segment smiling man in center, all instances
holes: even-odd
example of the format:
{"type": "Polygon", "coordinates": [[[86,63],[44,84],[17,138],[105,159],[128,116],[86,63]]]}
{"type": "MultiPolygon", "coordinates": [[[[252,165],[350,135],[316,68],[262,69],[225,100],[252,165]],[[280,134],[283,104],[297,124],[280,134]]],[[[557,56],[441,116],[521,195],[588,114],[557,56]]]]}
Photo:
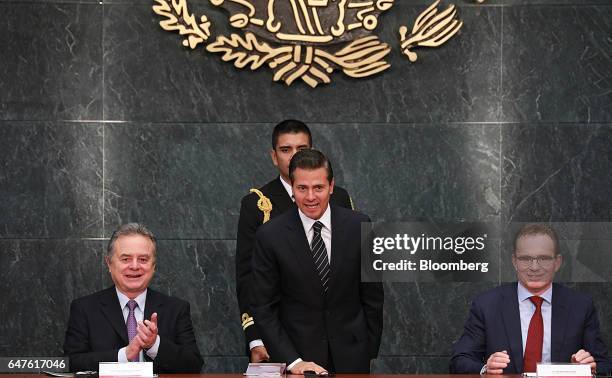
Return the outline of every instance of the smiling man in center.
{"type": "Polygon", "coordinates": [[[370,373],[370,360],[376,358],[380,344],[383,323],[382,310],[384,297],[382,283],[361,283],[361,240],[360,235],[361,223],[370,221],[366,215],[351,210],[329,205],[329,200],[334,188],[333,170],[327,158],[318,150],[304,150],[294,155],[288,168],[297,207],[261,226],[256,233],[256,245],[253,260],[255,314],[261,326],[263,340],[275,362],[285,362],[289,371],[294,374],[312,371],[318,374],[335,373],[370,373]]]}

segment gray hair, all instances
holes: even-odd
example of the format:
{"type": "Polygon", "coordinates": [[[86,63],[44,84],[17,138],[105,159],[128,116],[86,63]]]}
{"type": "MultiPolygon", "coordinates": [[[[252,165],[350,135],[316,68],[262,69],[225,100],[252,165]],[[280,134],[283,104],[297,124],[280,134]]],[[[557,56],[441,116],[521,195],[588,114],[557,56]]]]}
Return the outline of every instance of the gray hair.
{"type": "Polygon", "coordinates": [[[145,226],[141,224],[137,223],[128,223],[120,226],[114,231],[111,237],[107,246],[107,251],[106,255],[109,260],[114,252],[114,246],[116,241],[120,236],[135,235],[140,235],[145,237],[151,240],[154,248],[153,253],[156,254],[157,244],[156,238],[152,232],[145,226]]]}

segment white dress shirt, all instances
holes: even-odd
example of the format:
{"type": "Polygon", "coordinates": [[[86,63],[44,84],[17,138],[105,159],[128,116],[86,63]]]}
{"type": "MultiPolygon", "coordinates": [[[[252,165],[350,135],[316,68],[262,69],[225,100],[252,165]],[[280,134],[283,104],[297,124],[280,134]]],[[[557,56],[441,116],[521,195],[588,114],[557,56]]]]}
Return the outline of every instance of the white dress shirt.
{"type": "MultiPolygon", "coordinates": [[[[146,290],[134,299],[136,301],[137,305],[133,312],[137,323],[144,321],[144,310],[146,302],[146,296],[147,290],[146,290]]],[[[127,304],[130,299],[116,288],[116,291],[122,311],[125,324],[129,315],[129,308],[127,304]]],[[[147,350],[147,354],[151,359],[155,359],[157,355],[160,343],[160,337],[158,334],[156,340],[151,348],[147,350]]],[[[118,350],[118,362],[128,362],[128,359],[126,355],[126,346],[118,350]]],[[[139,354],[139,361],[145,361],[142,349],[139,354]]]]}
{"type": "Polygon", "coordinates": [[[299,214],[309,245],[311,245],[312,240],[314,236],[314,232],[313,225],[319,220],[323,225],[321,232],[321,236],[325,245],[327,253],[328,261],[331,265],[331,216],[330,205],[328,204],[326,209],[322,216],[318,220],[314,220],[308,217],[301,212],[301,210],[298,210],[299,214]]]}
{"type": "Polygon", "coordinates": [[[293,196],[292,185],[289,183],[285,182],[285,180],[281,177],[283,176],[279,176],[279,178],[283,186],[287,192],[292,201],[296,202],[295,201],[293,196]]]}
{"type": "MultiPolygon", "coordinates": [[[[542,362],[546,363],[551,362],[551,326],[552,304],[553,287],[552,286],[539,296],[544,299],[541,306],[541,310],[544,328],[542,351],[542,362]]],[[[519,281],[517,289],[521,326],[523,354],[525,350],[527,340],[529,325],[536,308],[535,304],[529,299],[534,294],[530,293],[519,281]]]]}

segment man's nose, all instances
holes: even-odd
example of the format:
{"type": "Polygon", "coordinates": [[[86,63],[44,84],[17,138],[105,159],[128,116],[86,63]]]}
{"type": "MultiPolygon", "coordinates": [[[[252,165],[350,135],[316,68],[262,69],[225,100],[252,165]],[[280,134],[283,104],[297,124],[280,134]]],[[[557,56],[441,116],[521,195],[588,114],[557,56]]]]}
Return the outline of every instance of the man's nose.
{"type": "Polygon", "coordinates": [[[314,190],[310,189],[307,192],[307,197],[306,195],[307,200],[313,200],[315,199],[314,190]]]}
{"type": "Polygon", "coordinates": [[[136,258],[132,259],[130,261],[129,267],[132,269],[138,269],[139,267],[138,262],[136,258]]]}

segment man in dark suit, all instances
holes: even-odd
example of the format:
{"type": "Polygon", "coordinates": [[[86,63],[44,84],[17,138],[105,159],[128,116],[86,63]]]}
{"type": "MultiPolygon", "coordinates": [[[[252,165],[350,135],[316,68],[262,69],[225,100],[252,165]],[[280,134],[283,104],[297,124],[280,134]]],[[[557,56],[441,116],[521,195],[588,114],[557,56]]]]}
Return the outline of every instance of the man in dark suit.
{"type": "Polygon", "coordinates": [[[99,292],[74,300],[71,305],[70,316],[64,342],[64,353],[70,358],[70,371],[97,370],[99,362],[152,361],[155,373],[199,373],[203,362],[197,346],[192,326],[189,303],[174,297],[170,297],[148,288],[150,282],[154,274],[156,257],[156,238],[146,227],[136,223],[130,223],[122,226],[113,233],[108,245],[105,260],[115,286],[99,292]]]}
{"type": "Polygon", "coordinates": [[[381,283],[361,283],[361,222],[370,222],[367,216],[351,210],[329,204],[331,195],[335,190],[331,165],[323,154],[315,150],[304,150],[295,154],[291,161],[289,172],[297,208],[292,209],[260,227],[256,234],[256,247],[253,258],[254,309],[263,340],[274,361],[287,363],[287,369],[294,374],[301,374],[310,370],[322,375],[329,371],[341,373],[370,373],[370,360],[377,356],[381,339],[382,327],[383,288],[381,283]]]}
{"type": "MultiPolygon", "coordinates": [[[[270,153],[273,164],[277,167],[279,173],[278,177],[257,190],[252,189],[250,194],[242,198],[237,236],[236,257],[236,290],[242,325],[249,349],[251,362],[261,362],[269,359],[268,352],[261,339],[259,324],[255,321],[251,307],[252,297],[252,267],[251,263],[254,246],[255,233],[258,227],[269,220],[295,207],[292,197],[292,191],[289,176],[289,163],[293,155],[298,151],[312,147],[312,139],[310,129],[303,123],[296,120],[285,120],[275,126],[272,136],[272,149],[270,153]]],[[[348,208],[352,208],[352,202],[346,190],[340,187],[336,186],[330,200],[331,204],[348,208]]]]}
{"type": "Polygon", "coordinates": [[[537,362],[568,362],[590,364],[592,372],[609,372],[611,367],[606,348],[600,333],[596,310],[590,297],[558,284],[553,284],[554,275],[561,266],[562,258],[558,250],[558,239],[553,229],[543,224],[527,224],[520,229],[515,238],[512,259],[518,278],[518,283],[502,285],[480,295],[473,302],[463,334],[455,345],[450,363],[451,373],[512,374],[535,371],[537,362]]]}

